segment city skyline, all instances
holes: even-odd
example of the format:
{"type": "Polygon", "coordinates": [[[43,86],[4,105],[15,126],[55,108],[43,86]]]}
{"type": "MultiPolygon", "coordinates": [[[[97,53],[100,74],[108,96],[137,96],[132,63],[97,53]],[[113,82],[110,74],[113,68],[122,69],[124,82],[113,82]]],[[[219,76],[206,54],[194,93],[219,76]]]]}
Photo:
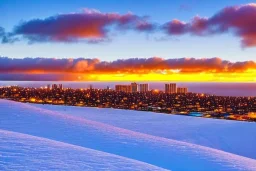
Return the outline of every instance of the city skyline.
{"type": "Polygon", "coordinates": [[[133,82],[126,85],[115,85],[115,89],[109,89],[109,87],[102,89],[93,88],[92,83],[88,88],[84,89],[80,88],[81,89],[64,88],[62,84],[48,84],[47,86],[38,88],[32,87],[9,86],[5,87],[0,87],[0,98],[12,100],[25,103],[52,104],[53,105],[65,105],[85,107],[112,108],[133,110],[158,112],[162,113],[200,117],[236,120],[245,121],[256,121],[255,104],[255,97],[242,97],[218,96],[211,94],[188,92],[188,87],[177,87],[176,83],[163,84],[166,90],[162,91],[153,89],[151,90],[148,89],[149,84],[146,83],[140,84],[133,82]]]}

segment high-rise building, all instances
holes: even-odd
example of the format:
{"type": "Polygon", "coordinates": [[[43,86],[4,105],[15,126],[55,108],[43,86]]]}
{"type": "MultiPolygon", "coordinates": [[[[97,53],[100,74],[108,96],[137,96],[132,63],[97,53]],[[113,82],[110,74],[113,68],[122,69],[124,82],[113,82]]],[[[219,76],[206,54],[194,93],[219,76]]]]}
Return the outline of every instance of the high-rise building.
{"type": "Polygon", "coordinates": [[[176,93],[177,91],[176,87],[176,83],[172,83],[168,84],[165,84],[165,92],[168,93],[176,93]]]}
{"type": "Polygon", "coordinates": [[[170,84],[165,84],[165,93],[169,93],[170,89],[170,84]]]}
{"type": "Polygon", "coordinates": [[[176,83],[171,83],[170,86],[170,93],[177,93],[176,83]]]}
{"type": "Polygon", "coordinates": [[[121,91],[121,86],[123,85],[115,85],[115,91],[121,92],[119,91],[121,91]]]}
{"type": "Polygon", "coordinates": [[[135,83],[131,83],[131,86],[132,92],[138,92],[138,84],[134,82],[135,83]]]}
{"type": "Polygon", "coordinates": [[[186,93],[188,92],[188,88],[184,87],[178,87],[177,89],[177,93],[187,94],[186,93]]]}
{"type": "Polygon", "coordinates": [[[58,85],[56,84],[52,84],[52,90],[54,90],[58,89],[58,85]]]}
{"type": "Polygon", "coordinates": [[[125,89],[126,89],[126,92],[130,92],[128,93],[132,92],[132,86],[131,85],[127,85],[125,89]]]}
{"type": "Polygon", "coordinates": [[[115,88],[116,91],[121,92],[128,92],[126,93],[131,92],[132,92],[132,86],[130,85],[116,85],[115,88]]]}
{"type": "Polygon", "coordinates": [[[49,83],[47,86],[47,90],[50,90],[51,89],[51,85],[49,83]]]}
{"type": "Polygon", "coordinates": [[[141,92],[145,92],[149,91],[149,84],[140,84],[139,87],[139,91],[141,92]]]}
{"type": "Polygon", "coordinates": [[[59,84],[59,89],[62,90],[63,90],[63,84],[59,84]]]}
{"type": "Polygon", "coordinates": [[[91,83],[89,86],[90,89],[93,89],[93,85],[91,83]]]}

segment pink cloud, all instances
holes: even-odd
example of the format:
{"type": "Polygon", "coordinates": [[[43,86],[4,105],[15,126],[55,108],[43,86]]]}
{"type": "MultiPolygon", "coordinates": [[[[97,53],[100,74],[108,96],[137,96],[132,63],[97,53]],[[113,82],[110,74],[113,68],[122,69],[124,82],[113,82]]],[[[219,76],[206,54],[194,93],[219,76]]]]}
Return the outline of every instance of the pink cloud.
{"type": "Polygon", "coordinates": [[[119,59],[111,62],[105,61],[101,61],[98,59],[89,59],[83,58],[73,59],[65,58],[61,59],[49,58],[30,58],[16,59],[4,57],[0,57],[0,73],[148,73],[160,70],[178,70],[181,72],[188,72],[192,73],[209,72],[217,73],[222,72],[243,72],[249,69],[256,69],[256,63],[253,61],[236,62],[232,62],[215,57],[216,58],[203,58],[199,59],[193,58],[178,58],[164,59],[159,57],[145,58],[139,58],[119,59]]]}
{"type": "Polygon", "coordinates": [[[142,17],[129,13],[123,15],[116,13],[103,13],[99,11],[95,10],[85,9],[83,12],[79,13],[62,14],[50,17],[43,19],[35,19],[28,21],[23,22],[17,26],[14,31],[16,35],[22,35],[32,41],[47,41],[66,42],[80,40],[92,40],[106,38],[111,27],[113,27],[117,30],[127,30],[129,29],[139,31],[149,31],[154,28],[153,24],[148,21],[146,17],[142,17]]]}
{"type": "Polygon", "coordinates": [[[195,35],[199,35],[201,36],[214,34],[218,34],[226,32],[232,32],[237,36],[241,38],[242,46],[247,47],[256,46],[256,19],[255,21],[256,15],[256,4],[246,4],[246,5],[226,7],[211,17],[209,18],[205,18],[197,16],[193,18],[190,22],[186,23],[178,20],[174,20],[167,23],[163,27],[166,32],[170,35],[177,35],[189,33],[195,35]]]}

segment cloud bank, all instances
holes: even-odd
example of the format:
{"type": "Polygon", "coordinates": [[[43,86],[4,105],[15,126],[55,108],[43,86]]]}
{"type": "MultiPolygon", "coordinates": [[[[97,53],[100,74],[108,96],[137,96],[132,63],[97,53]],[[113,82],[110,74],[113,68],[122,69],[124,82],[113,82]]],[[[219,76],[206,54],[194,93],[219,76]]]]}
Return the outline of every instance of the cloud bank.
{"type": "Polygon", "coordinates": [[[223,73],[243,72],[256,69],[256,62],[252,61],[236,62],[232,62],[215,57],[216,58],[201,58],[203,59],[189,58],[165,59],[159,57],[145,58],[139,58],[119,59],[111,62],[105,61],[101,61],[95,58],[93,59],[80,58],[76,59],[68,58],[59,59],[51,58],[24,58],[22,59],[16,58],[0,57],[0,73],[48,73],[84,73],[107,74],[116,73],[141,74],[145,74],[153,72],[168,72],[191,73],[200,73],[204,72],[213,73],[223,73]]]}

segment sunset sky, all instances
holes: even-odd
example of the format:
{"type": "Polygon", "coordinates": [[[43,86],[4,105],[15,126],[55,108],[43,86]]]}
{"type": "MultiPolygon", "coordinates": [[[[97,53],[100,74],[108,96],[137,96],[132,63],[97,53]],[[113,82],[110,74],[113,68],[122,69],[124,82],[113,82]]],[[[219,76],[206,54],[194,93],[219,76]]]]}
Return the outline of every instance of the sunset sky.
{"type": "Polygon", "coordinates": [[[57,0],[53,1],[47,0],[11,0],[0,0],[0,7],[0,57],[0,80],[66,80],[119,81],[190,81],[251,82],[256,81],[256,4],[246,0],[205,1],[201,0],[175,0],[171,1],[163,0],[156,1],[150,0],[110,0],[106,1],[98,0],[57,0]]]}

